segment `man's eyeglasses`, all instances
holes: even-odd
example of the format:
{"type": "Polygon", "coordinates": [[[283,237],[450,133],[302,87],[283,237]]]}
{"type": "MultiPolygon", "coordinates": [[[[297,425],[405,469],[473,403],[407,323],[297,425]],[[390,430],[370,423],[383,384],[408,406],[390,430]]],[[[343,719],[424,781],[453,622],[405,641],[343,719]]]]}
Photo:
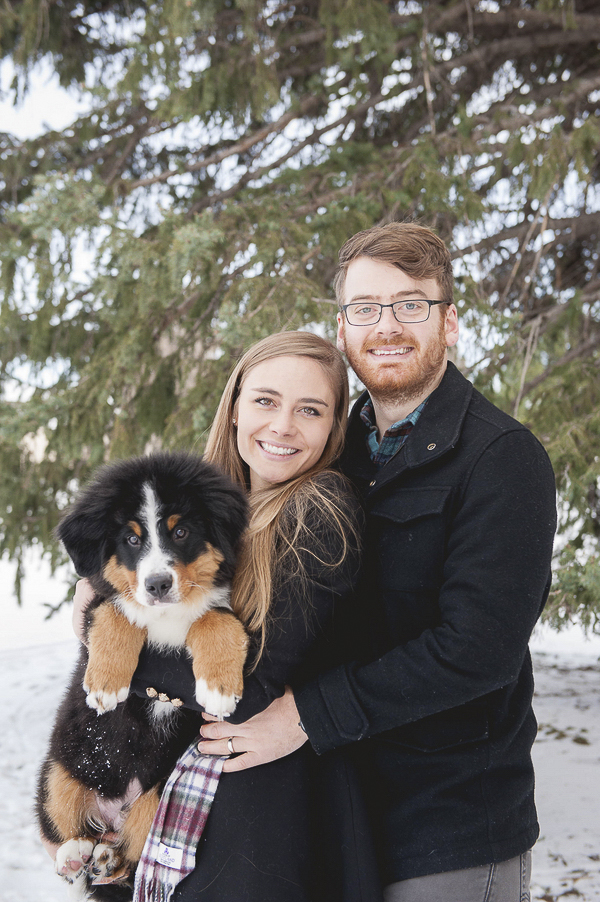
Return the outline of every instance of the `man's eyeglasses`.
{"type": "Polygon", "coordinates": [[[399,323],[417,323],[427,321],[430,315],[431,307],[435,305],[446,304],[446,301],[440,300],[415,299],[400,301],[390,304],[385,304],[366,302],[359,302],[345,305],[341,308],[345,314],[347,321],[350,325],[363,326],[373,325],[379,322],[384,308],[391,307],[395,318],[399,323]]]}

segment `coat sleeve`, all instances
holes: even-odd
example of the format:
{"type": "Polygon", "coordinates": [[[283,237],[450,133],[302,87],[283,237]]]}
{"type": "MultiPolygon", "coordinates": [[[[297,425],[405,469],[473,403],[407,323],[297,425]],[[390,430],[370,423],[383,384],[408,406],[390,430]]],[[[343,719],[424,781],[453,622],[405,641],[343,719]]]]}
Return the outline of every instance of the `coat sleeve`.
{"type": "MultiPolygon", "coordinates": [[[[301,718],[314,748],[320,753],[364,737],[373,736],[480,698],[516,680],[525,660],[530,634],[547,598],[550,582],[550,566],[556,521],[555,479],[545,450],[526,429],[503,434],[480,455],[463,490],[448,535],[439,600],[439,624],[405,644],[393,648],[375,661],[342,665],[293,688],[301,718]]],[[[361,602],[366,615],[367,599],[361,602]]]]}
{"type": "MultiPolygon", "coordinates": [[[[301,555],[301,562],[308,577],[305,591],[300,591],[298,578],[293,575],[280,574],[272,603],[265,650],[256,667],[245,676],[243,697],[229,721],[237,723],[247,719],[265,708],[284,692],[285,686],[293,680],[305,680],[332,662],[342,659],[339,648],[337,624],[345,619],[344,609],[350,604],[359,569],[359,551],[351,542],[343,563],[336,567],[329,565],[343,554],[344,537],[324,521],[317,510],[309,519],[308,532],[310,539],[301,555]],[[327,561],[309,549],[327,550],[327,561]]],[[[148,686],[183,700],[186,707],[201,711],[194,698],[194,680],[190,660],[186,653],[169,653],[146,647],[142,652],[131,690],[144,697],[148,686]]],[[[359,517],[358,503],[344,486],[347,497],[340,499],[355,520],[359,517]]],[[[253,659],[251,643],[249,662],[253,659]]]]}

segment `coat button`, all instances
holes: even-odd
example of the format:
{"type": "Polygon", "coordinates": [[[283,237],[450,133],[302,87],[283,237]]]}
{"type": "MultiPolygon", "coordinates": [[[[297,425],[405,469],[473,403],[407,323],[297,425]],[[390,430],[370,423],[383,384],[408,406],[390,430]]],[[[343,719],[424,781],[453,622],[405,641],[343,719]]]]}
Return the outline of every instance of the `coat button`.
{"type": "Polygon", "coordinates": [[[427,446],[427,450],[433,451],[436,447],[436,443],[431,443],[427,446]]]}

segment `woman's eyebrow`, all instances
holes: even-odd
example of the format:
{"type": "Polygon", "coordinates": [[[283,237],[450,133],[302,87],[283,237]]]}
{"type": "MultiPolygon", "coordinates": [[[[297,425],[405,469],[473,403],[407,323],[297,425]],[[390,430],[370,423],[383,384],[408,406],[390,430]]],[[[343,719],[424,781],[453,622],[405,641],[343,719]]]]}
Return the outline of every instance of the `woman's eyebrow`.
{"type": "Polygon", "coordinates": [[[325,401],[321,399],[309,398],[300,398],[297,403],[312,404],[317,404],[321,405],[325,407],[330,407],[325,401]]]}
{"type": "MultiPolygon", "coordinates": [[[[296,403],[311,404],[318,404],[327,408],[330,406],[324,400],[316,398],[298,398],[296,403]]],[[[268,394],[280,398],[282,397],[281,393],[273,389],[264,387],[251,388],[252,391],[264,394],[268,394]]]]}
{"type": "Polygon", "coordinates": [[[252,391],[266,394],[270,394],[281,398],[281,393],[273,389],[264,387],[256,387],[249,389],[252,391]]]}

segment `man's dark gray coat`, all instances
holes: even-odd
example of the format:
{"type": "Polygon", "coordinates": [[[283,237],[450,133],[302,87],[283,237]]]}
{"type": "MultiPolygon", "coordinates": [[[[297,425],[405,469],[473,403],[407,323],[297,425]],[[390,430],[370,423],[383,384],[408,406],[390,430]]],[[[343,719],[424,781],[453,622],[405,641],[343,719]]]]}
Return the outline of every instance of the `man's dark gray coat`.
{"type": "Polygon", "coordinates": [[[360,629],[374,634],[361,660],[328,672],[293,691],[312,745],[320,753],[358,740],[372,813],[385,883],[508,859],[532,847],[539,833],[534,802],[534,778],[530,753],[537,729],[532,709],[533,677],[527,642],[549,592],[551,555],[556,522],[556,498],[552,468],[543,447],[526,428],[484,399],[451,363],[401,451],[379,471],[370,463],[359,413],[365,398],[359,399],[351,416],[343,468],[362,493],[367,517],[364,582],[360,602],[360,629]]]}

